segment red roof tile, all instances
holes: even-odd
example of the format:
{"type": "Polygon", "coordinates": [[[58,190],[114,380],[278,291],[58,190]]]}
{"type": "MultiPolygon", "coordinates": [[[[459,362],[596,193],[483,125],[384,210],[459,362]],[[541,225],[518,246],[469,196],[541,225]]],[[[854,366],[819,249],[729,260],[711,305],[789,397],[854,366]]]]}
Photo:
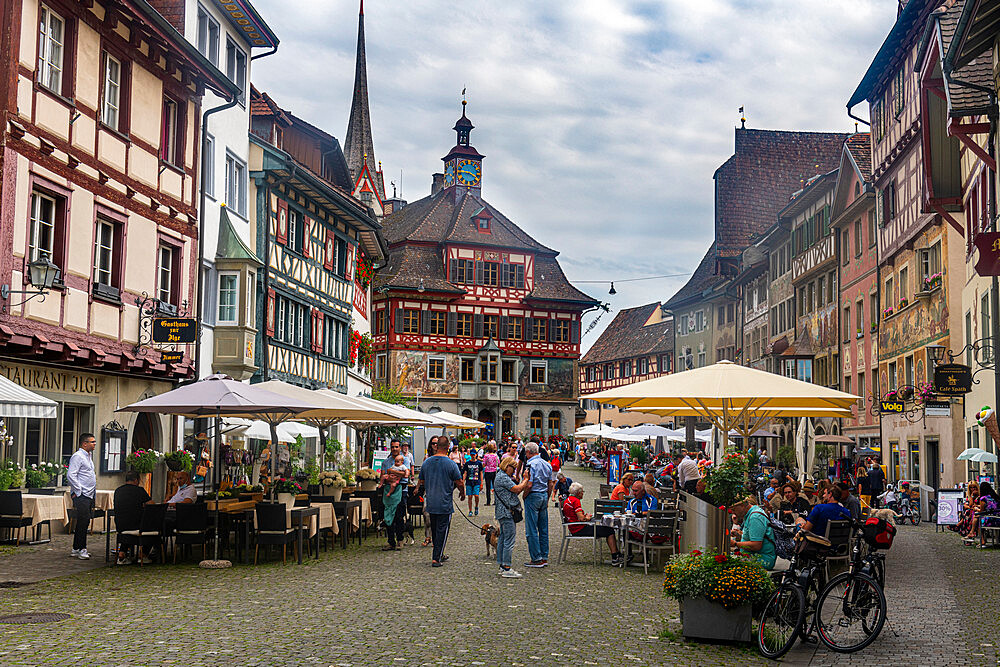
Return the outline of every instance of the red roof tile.
{"type": "Polygon", "coordinates": [[[871,142],[871,136],[870,132],[860,132],[850,135],[845,142],[846,147],[861,172],[862,176],[865,181],[870,181],[872,177],[871,142]]]}
{"type": "Polygon", "coordinates": [[[662,320],[654,324],[645,325],[660,307],[658,302],[619,311],[616,316],[581,360],[580,364],[590,364],[652,355],[667,352],[672,352],[674,343],[673,319],[662,320]]]}

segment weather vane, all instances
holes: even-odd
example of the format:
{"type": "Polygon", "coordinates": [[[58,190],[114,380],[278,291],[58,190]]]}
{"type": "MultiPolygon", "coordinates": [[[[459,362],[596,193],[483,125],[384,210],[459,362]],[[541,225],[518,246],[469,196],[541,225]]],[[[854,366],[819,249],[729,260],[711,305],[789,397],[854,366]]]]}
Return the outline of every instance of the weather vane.
{"type": "Polygon", "coordinates": [[[741,129],[745,129],[745,128],[746,119],[744,111],[744,106],[740,106],[739,110],[741,125],[741,129]]]}

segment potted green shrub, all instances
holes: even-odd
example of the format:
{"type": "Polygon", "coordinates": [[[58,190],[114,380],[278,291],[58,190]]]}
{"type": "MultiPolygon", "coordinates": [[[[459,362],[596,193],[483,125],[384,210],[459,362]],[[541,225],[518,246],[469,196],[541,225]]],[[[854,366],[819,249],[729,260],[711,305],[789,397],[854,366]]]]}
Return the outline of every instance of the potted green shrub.
{"type": "Polygon", "coordinates": [[[0,468],[0,490],[16,489],[22,486],[24,479],[24,471],[17,462],[10,460],[6,460],[0,468]]]}
{"type": "Polygon", "coordinates": [[[149,474],[153,472],[157,464],[163,455],[155,450],[137,450],[128,455],[126,462],[129,468],[140,474],[149,474]]]}
{"type": "Polygon", "coordinates": [[[178,450],[169,453],[164,456],[164,461],[168,469],[175,472],[183,471],[188,472],[192,471],[194,458],[190,453],[185,450],[178,450]]]}
{"type": "Polygon", "coordinates": [[[767,571],[754,557],[735,557],[710,551],[695,550],[690,553],[671,556],[665,568],[664,594],[679,602],[683,636],[690,638],[749,642],[752,638],[752,606],[766,600],[775,587],[767,571]]]}
{"type": "Polygon", "coordinates": [[[34,490],[41,489],[49,486],[53,479],[64,473],[65,467],[61,463],[49,462],[44,461],[37,464],[33,464],[24,470],[24,483],[30,493],[34,490]]]}

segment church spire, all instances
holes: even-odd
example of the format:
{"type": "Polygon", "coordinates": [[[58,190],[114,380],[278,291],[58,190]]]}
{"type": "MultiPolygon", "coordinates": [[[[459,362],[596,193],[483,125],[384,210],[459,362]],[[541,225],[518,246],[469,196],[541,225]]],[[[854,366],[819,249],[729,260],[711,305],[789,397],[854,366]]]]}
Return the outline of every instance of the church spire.
{"type": "MultiPolygon", "coordinates": [[[[363,0],[361,0],[360,5],[355,78],[352,106],[344,144],[344,154],[351,173],[352,180],[357,179],[363,168],[366,158],[372,166],[376,163],[371,129],[368,94],[365,47],[363,0]]],[[[385,196],[380,192],[380,196],[385,196]]]]}

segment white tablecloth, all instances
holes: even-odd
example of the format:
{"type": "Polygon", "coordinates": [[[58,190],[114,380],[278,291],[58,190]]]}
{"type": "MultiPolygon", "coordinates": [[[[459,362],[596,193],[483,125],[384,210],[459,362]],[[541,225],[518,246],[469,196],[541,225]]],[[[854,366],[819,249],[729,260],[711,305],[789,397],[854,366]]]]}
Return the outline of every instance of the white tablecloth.
{"type": "Polygon", "coordinates": [[[22,514],[31,518],[32,527],[44,521],[54,522],[59,521],[66,523],[66,509],[62,498],[54,495],[28,494],[22,494],[22,514]]]}
{"type": "MultiPolygon", "coordinates": [[[[113,509],[113,504],[114,490],[96,490],[94,510],[104,510],[113,509]]],[[[91,532],[98,531],[97,522],[100,521],[100,529],[101,533],[107,529],[105,517],[95,517],[91,523],[91,532]]],[[[70,491],[66,491],[64,495],[64,500],[65,508],[69,509],[73,508],[73,503],[70,491]]],[[[64,514],[63,521],[68,524],[68,516],[64,514]]]]}

